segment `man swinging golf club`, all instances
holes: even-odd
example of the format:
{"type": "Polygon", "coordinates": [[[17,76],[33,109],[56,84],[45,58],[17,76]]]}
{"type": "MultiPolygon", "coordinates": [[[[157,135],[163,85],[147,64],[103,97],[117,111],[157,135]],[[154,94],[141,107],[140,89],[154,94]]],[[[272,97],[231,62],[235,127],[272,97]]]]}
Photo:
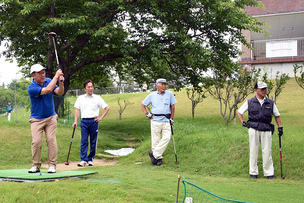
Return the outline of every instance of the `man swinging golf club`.
{"type": "Polygon", "coordinates": [[[64,79],[63,74],[61,69],[57,70],[57,71],[53,79],[47,78],[45,76],[45,69],[41,64],[36,64],[31,67],[31,74],[33,78],[32,83],[28,87],[28,93],[30,98],[31,106],[31,113],[30,118],[32,137],[32,143],[31,147],[33,164],[31,169],[27,172],[32,173],[40,172],[41,162],[41,155],[42,141],[43,131],[45,131],[48,153],[49,164],[49,168],[48,173],[56,173],[57,155],[57,142],[55,133],[57,126],[57,115],[55,111],[53,97],[53,92],[61,96],[64,94],[64,79]],[[55,84],[59,81],[59,87],[55,84]]]}
{"type": "Polygon", "coordinates": [[[272,135],[274,131],[274,126],[275,125],[271,124],[272,119],[272,115],[274,115],[278,128],[279,136],[283,136],[283,128],[281,122],[280,114],[273,100],[266,97],[267,88],[267,84],[264,82],[257,82],[255,85],[256,96],[246,101],[239,109],[237,113],[240,120],[243,126],[248,128],[250,149],[249,172],[251,178],[256,179],[259,174],[257,160],[258,162],[258,158],[259,146],[261,143],[261,147],[263,159],[263,170],[264,176],[270,179],[274,179],[274,170],[272,156],[271,152],[272,142],[272,135]],[[248,114],[249,122],[244,121],[243,115],[248,109],[248,114]]]}
{"type": "Polygon", "coordinates": [[[174,122],[175,105],[177,102],[172,92],[166,90],[167,88],[167,83],[165,79],[161,78],[156,80],[156,85],[157,91],[150,94],[145,98],[141,104],[141,107],[146,116],[151,120],[151,131],[152,151],[148,152],[151,159],[152,164],[159,166],[162,164],[162,159],[163,159],[162,155],[165,151],[170,141],[171,135],[171,126],[174,122]],[[151,104],[152,105],[151,112],[153,113],[148,113],[146,107],[151,104]]]}

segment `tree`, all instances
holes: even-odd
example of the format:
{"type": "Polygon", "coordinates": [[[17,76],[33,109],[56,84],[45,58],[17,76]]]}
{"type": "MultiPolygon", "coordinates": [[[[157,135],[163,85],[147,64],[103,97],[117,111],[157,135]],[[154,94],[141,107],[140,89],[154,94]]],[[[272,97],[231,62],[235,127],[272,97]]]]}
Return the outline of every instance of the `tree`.
{"type": "Polygon", "coordinates": [[[268,79],[268,74],[266,71],[262,77],[262,81],[266,83],[268,87],[267,90],[267,97],[272,99],[273,99],[276,104],[276,102],[277,100],[284,87],[284,86],[290,78],[287,73],[280,74],[279,70],[278,72],[277,70],[276,76],[275,83],[270,79],[268,79]],[[270,93],[271,95],[273,88],[274,90],[274,96],[272,96],[270,97],[270,93]]]}
{"type": "Polygon", "coordinates": [[[195,88],[189,88],[185,89],[187,90],[187,95],[190,100],[191,100],[192,106],[192,117],[194,120],[195,112],[195,108],[199,102],[200,103],[203,102],[203,99],[206,98],[205,92],[206,93],[203,89],[204,88],[197,88],[193,87],[195,88]]]}
{"type": "Polygon", "coordinates": [[[7,57],[16,59],[24,74],[29,75],[29,67],[35,63],[40,63],[46,66],[46,76],[52,78],[56,70],[55,56],[51,39],[48,34],[50,31],[57,33],[56,41],[60,64],[65,76],[65,93],[70,85],[82,83],[83,78],[92,78],[93,82],[97,84],[102,80],[105,87],[110,80],[111,71],[115,69],[116,73],[132,75],[138,84],[153,79],[164,76],[179,88],[186,84],[198,86],[202,78],[203,73],[217,61],[228,64],[233,63],[232,58],[236,57],[240,52],[237,45],[241,43],[250,46],[240,31],[244,29],[256,32],[265,32],[261,28],[264,24],[248,15],[244,10],[245,6],[262,6],[258,0],[212,0],[208,1],[198,0],[178,0],[174,1],[156,0],[152,1],[142,0],[75,0],[71,1],[61,0],[29,1],[2,0],[0,4],[0,41],[7,40],[11,43],[5,45],[7,50],[2,53],[7,57]]]}
{"type": "Polygon", "coordinates": [[[128,104],[130,104],[129,100],[124,100],[124,106],[122,103],[121,105],[120,98],[118,98],[118,103],[119,107],[120,107],[118,111],[119,113],[119,118],[121,121],[123,111],[125,110],[128,104]]]}
{"type": "Polygon", "coordinates": [[[304,74],[303,69],[304,63],[301,65],[295,64],[294,67],[294,71],[295,79],[297,83],[300,87],[304,89],[304,74]],[[301,76],[297,76],[298,70],[300,75],[301,76]]]}
{"type": "Polygon", "coordinates": [[[238,108],[238,104],[242,103],[251,92],[252,94],[254,90],[254,86],[258,79],[260,72],[260,70],[253,69],[250,71],[239,67],[239,64],[236,63],[233,67],[231,67],[230,71],[224,72],[220,71],[220,69],[214,69],[213,78],[206,78],[206,87],[208,91],[212,98],[219,100],[220,104],[220,112],[225,120],[226,126],[236,117],[236,112],[238,108]]]}

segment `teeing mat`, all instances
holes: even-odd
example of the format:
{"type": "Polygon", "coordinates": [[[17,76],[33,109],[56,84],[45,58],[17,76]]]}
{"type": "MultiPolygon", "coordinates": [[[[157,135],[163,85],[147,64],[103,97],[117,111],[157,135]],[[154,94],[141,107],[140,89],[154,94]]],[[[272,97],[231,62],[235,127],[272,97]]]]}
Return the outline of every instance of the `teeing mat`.
{"type": "Polygon", "coordinates": [[[98,172],[92,171],[72,171],[56,170],[56,173],[47,173],[48,169],[41,169],[40,172],[34,173],[28,173],[28,169],[14,169],[10,170],[0,170],[0,181],[10,181],[23,182],[50,181],[54,181],[63,179],[68,178],[76,178],[91,175],[96,173],[98,172]]]}

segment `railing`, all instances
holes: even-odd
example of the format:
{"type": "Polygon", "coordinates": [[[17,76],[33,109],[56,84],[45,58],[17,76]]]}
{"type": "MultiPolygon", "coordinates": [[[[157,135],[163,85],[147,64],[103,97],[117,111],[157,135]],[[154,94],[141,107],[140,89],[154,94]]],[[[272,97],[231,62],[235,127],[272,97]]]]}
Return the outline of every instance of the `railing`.
{"type": "Polygon", "coordinates": [[[251,53],[251,57],[249,58],[243,58],[242,57],[241,62],[246,63],[246,62],[255,63],[269,63],[276,62],[299,61],[304,61],[304,38],[292,38],[288,39],[268,40],[261,40],[251,41],[252,48],[251,53]]]}

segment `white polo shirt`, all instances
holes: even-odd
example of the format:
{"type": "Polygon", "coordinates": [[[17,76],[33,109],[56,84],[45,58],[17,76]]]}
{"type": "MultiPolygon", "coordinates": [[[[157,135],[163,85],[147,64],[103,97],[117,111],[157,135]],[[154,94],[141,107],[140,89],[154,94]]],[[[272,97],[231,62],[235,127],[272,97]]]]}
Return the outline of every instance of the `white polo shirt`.
{"type": "Polygon", "coordinates": [[[100,107],[104,109],[109,106],[105,103],[105,102],[100,96],[93,94],[90,97],[85,94],[84,95],[80,95],[77,99],[74,106],[75,108],[80,109],[81,113],[81,118],[94,118],[99,116],[99,111],[100,107]]]}

